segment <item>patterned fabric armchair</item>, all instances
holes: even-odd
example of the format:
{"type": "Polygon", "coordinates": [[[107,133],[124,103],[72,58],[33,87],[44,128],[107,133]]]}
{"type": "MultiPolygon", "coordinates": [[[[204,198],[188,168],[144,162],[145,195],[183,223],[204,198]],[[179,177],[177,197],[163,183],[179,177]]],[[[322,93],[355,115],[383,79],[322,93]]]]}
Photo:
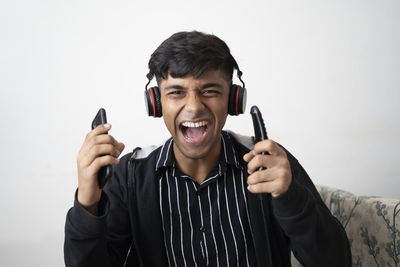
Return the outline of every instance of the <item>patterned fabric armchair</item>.
{"type": "MultiPolygon", "coordinates": [[[[324,186],[316,186],[323,200],[334,216],[341,222],[345,229],[351,245],[353,262],[353,266],[359,267],[382,266],[394,267],[400,266],[400,199],[391,199],[387,198],[358,196],[352,194],[341,190],[324,186]]],[[[292,265],[296,267],[301,266],[292,256],[292,265]]]]}

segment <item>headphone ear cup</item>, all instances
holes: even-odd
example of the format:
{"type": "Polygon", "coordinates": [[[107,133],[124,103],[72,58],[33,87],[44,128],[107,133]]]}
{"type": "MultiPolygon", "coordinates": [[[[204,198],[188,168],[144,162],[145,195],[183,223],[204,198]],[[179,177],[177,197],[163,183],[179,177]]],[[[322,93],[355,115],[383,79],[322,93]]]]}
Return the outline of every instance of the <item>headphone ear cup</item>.
{"type": "Polygon", "coordinates": [[[161,97],[159,87],[152,87],[145,91],[145,104],[148,116],[157,117],[162,117],[161,97]]]}
{"type": "Polygon", "coordinates": [[[235,84],[232,84],[230,89],[228,107],[228,114],[231,115],[236,116],[245,112],[246,105],[247,99],[247,93],[246,88],[240,86],[235,84]]]}

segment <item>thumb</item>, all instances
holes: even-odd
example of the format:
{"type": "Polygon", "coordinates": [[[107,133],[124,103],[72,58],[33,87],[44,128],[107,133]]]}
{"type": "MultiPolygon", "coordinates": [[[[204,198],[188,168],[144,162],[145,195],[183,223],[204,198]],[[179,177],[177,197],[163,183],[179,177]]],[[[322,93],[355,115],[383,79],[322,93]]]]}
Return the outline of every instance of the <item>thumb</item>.
{"type": "Polygon", "coordinates": [[[121,153],[124,149],[125,148],[125,144],[121,142],[118,142],[116,146],[117,150],[121,153]]]}

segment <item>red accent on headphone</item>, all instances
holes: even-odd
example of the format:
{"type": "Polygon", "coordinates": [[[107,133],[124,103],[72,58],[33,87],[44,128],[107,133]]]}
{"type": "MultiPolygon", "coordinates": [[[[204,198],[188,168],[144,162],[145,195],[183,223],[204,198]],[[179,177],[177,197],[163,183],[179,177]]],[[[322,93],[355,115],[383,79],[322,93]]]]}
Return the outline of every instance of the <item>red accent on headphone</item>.
{"type": "Polygon", "coordinates": [[[153,116],[156,117],[155,105],[155,101],[153,93],[153,88],[151,88],[149,89],[152,97],[152,101],[153,111],[153,116]]]}
{"type": "Polygon", "coordinates": [[[236,99],[236,115],[240,114],[238,112],[238,98],[240,86],[237,86],[236,99]]]}

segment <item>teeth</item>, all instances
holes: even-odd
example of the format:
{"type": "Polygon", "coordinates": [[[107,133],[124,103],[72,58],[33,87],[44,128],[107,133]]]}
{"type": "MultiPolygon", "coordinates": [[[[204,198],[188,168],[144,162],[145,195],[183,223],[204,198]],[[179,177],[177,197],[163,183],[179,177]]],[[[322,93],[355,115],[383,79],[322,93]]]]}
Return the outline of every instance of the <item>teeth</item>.
{"type": "Polygon", "coordinates": [[[186,122],[188,121],[182,123],[182,125],[186,127],[190,127],[194,128],[201,127],[207,125],[207,121],[193,122],[186,122]]]}

